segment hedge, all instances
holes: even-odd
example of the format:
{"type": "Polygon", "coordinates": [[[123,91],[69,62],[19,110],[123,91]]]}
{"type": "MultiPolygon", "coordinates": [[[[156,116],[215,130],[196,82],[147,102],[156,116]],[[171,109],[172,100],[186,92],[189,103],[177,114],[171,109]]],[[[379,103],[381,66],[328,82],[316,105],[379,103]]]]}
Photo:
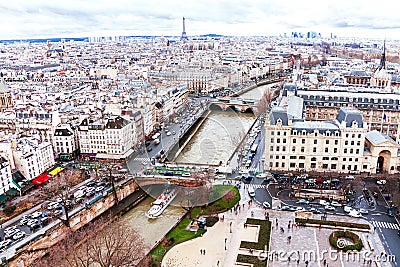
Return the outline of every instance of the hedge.
{"type": "Polygon", "coordinates": [[[241,242],[240,247],[243,248],[259,250],[268,250],[271,231],[271,222],[267,220],[260,220],[258,219],[248,218],[246,222],[246,224],[251,225],[260,225],[260,229],[258,238],[258,242],[242,241],[241,242]]]}
{"type": "Polygon", "coordinates": [[[267,261],[265,260],[268,258],[262,260],[258,257],[256,256],[252,256],[248,255],[238,254],[236,261],[237,262],[248,263],[253,264],[253,267],[264,267],[267,265],[267,261]]]}
{"type": "Polygon", "coordinates": [[[353,223],[349,222],[331,221],[324,220],[310,219],[306,218],[306,219],[301,218],[297,218],[296,217],[295,222],[301,225],[302,224],[310,224],[323,225],[327,225],[341,227],[353,228],[362,229],[370,229],[370,225],[366,224],[353,223]]]}
{"type": "Polygon", "coordinates": [[[350,250],[350,251],[354,251],[355,250],[359,251],[363,248],[363,244],[362,241],[358,235],[350,231],[335,231],[330,234],[329,239],[330,244],[335,248],[346,252],[350,250]],[[345,238],[353,240],[353,244],[345,245],[345,243],[342,243],[338,244],[338,239],[341,238],[345,238]]]}

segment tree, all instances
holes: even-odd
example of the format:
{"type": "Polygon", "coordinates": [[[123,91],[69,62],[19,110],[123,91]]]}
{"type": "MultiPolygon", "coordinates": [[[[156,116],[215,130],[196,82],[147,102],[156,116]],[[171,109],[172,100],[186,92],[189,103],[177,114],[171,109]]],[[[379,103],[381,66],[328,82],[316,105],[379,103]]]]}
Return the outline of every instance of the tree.
{"type": "Polygon", "coordinates": [[[260,99],[257,104],[257,111],[256,115],[259,116],[264,113],[268,111],[270,104],[275,98],[276,96],[276,90],[271,88],[271,89],[266,90],[263,95],[260,99]]]}
{"type": "Polygon", "coordinates": [[[200,173],[198,172],[192,174],[191,179],[194,186],[179,186],[177,190],[178,190],[178,194],[180,206],[187,211],[189,211],[189,215],[191,219],[191,211],[194,207],[201,206],[209,204],[209,195],[212,190],[213,186],[211,180],[213,175],[208,171],[200,173]]]}
{"type": "Polygon", "coordinates": [[[62,213],[58,218],[69,228],[69,216],[68,212],[70,205],[69,195],[72,193],[72,187],[77,184],[81,181],[81,174],[77,172],[70,170],[66,170],[59,174],[42,187],[38,191],[37,197],[42,200],[48,201],[49,200],[54,200],[60,197],[61,201],[61,204],[64,210],[65,218],[62,217],[62,213]]]}
{"type": "Polygon", "coordinates": [[[119,219],[112,222],[109,220],[100,219],[97,221],[89,224],[82,229],[75,231],[69,230],[64,239],[59,242],[49,250],[46,256],[36,262],[33,266],[49,266],[72,267],[87,267],[98,266],[102,267],[121,266],[136,266],[140,263],[141,266],[146,266],[147,260],[145,256],[145,248],[143,239],[135,230],[129,227],[119,219]]]}

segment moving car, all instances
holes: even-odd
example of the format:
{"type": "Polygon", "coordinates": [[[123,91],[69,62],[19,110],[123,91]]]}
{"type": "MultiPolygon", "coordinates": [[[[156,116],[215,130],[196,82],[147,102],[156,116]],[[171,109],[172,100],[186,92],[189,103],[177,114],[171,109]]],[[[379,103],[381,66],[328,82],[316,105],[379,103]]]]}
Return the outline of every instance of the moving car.
{"type": "Polygon", "coordinates": [[[355,210],[352,210],[349,214],[349,216],[358,218],[363,216],[361,214],[361,213],[355,210]]]}
{"type": "Polygon", "coordinates": [[[253,187],[249,187],[248,189],[248,193],[250,197],[254,197],[255,195],[255,191],[253,187]]]}
{"type": "Polygon", "coordinates": [[[337,207],[341,207],[342,206],[339,202],[335,201],[332,201],[331,204],[331,206],[337,207]]]}
{"type": "Polygon", "coordinates": [[[263,202],[262,204],[264,208],[270,208],[271,206],[269,202],[263,202]]]}
{"type": "Polygon", "coordinates": [[[364,214],[368,214],[368,210],[361,208],[359,209],[359,213],[364,214]]]}
{"type": "Polygon", "coordinates": [[[333,211],[335,210],[335,207],[328,205],[327,204],[324,208],[326,209],[324,210],[333,211]]]}

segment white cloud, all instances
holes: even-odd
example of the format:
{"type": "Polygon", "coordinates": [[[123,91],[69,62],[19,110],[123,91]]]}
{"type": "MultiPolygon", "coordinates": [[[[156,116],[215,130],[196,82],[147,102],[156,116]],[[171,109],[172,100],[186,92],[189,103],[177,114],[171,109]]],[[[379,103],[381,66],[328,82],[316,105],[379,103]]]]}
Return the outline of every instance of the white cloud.
{"type": "Polygon", "coordinates": [[[6,39],[40,37],[83,37],[78,35],[92,36],[98,34],[106,34],[111,35],[122,32],[134,35],[181,35],[182,16],[187,17],[187,25],[186,30],[189,35],[212,33],[231,35],[263,35],[289,33],[293,31],[318,31],[326,35],[332,32],[339,36],[358,36],[399,38],[400,18],[396,13],[399,3],[387,0],[382,0],[377,3],[369,0],[349,0],[323,1],[305,0],[301,1],[283,0],[250,0],[246,1],[238,0],[136,0],[132,1],[124,0],[99,0],[95,1],[83,0],[55,1],[41,0],[15,0],[11,1],[0,0],[0,8],[1,12],[0,21],[0,39],[6,39]]]}

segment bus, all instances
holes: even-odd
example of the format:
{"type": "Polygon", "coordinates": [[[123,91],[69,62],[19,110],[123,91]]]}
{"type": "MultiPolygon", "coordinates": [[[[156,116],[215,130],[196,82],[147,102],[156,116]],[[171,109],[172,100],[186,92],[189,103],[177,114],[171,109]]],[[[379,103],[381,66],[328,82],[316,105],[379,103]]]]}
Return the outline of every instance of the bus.
{"type": "Polygon", "coordinates": [[[253,144],[251,147],[250,151],[253,153],[255,153],[257,151],[258,145],[259,144],[253,144]]]}

